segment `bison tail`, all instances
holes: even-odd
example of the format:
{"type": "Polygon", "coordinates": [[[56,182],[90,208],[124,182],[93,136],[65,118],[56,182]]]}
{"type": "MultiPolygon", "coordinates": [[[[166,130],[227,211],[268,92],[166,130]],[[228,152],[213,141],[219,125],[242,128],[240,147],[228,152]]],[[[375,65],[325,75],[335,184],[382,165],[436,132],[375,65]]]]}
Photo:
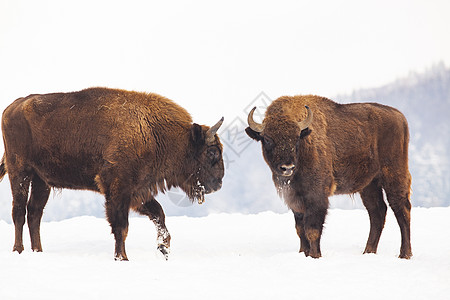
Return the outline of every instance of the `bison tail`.
{"type": "Polygon", "coordinates": [[[6,162],[5,164],[6,158],[5,160],[5,156],[4,154],[0,164],[0,180],[1,182],[3,178],[7,172],[6,167],[6,162]]]}

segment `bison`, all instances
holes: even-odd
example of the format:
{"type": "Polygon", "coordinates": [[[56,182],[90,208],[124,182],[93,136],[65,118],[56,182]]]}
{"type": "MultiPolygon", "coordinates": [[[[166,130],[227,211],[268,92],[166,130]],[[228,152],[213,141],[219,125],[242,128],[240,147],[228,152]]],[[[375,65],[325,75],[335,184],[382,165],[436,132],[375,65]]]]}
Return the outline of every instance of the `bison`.
{"type": "Polygon", "coordinates": [[[370,220],[370,232],[364,253],[376,253],[381,233],[384,226],[387,208],[383,196],[384,189],[389,204],[395,215],[401,232],[401,247],[399,257],[409,259],[412,255],[410,237],[410,192],[411,178],[408,168],[408,152],[409,134],[407,121],[403,114],[394,108],[374,103],[339,104],[326,98],[310,95],[305,96],[283,96],[272,102],[267,109],[264,119],[261,124],[254,121],[253,114],[256,107],[251,110],[248,116],[248,126],[245,131],[251,138],[262,143],[263,157],[271,170],[273,181],[280,195],[294,214],[296,230],[300,240],[300,252],[315,259],[321,257],[320,241],[324,222],[329,204],[328,197],[338,194],[349,194],[360,193],[364,205],[368,212],[370,220]]]}
{"type": "Polygon", "coordinates": [[[173,187],[180,187],[192,201],[204,202],[204,196],[221,188],[224,169],[222,154],[222,145],[216,133],[224,119],[211,127],[193,123],[190,114],[171,100],[156,94],[104,88],[90,88],[78,92],[29,95],[18,99],[6,108],[2,117],[2,129],[5,151],[0,167],[0,179],[8,172],[13,196],[12,218],[15,228],[15,240],[13,251],[23,252],[22,232],[26,214],[30,234],[32,251],[42,251],[40,236],[40,222],[51,188],[85,189],[101,193],[105,198],[106,217],[111,226],[115,241],[115,260],[127,260],[125,241],[128,230],[128,217],[130,209],[147,216],[154,222],[157,230],[158,249],[167,257],[171,238],[165,224],[165,215],[161,206],[155,198],[157,194],[173,187]],[[31,196],[27,198],[31,184],[31,196]]]}

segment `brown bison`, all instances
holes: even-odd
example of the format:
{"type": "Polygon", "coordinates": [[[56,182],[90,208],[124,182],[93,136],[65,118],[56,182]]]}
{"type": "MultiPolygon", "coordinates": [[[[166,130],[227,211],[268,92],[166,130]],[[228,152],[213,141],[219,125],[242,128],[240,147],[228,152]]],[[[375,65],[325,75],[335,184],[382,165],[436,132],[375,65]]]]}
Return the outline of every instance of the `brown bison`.
{"type": "Polygon", "coordinates": [[[278,191],[294,214],[297,233],[300,239],[300,252],[304,252],[306,256],[317,258],[321,257],[320,240],[329,203],[327,198],[335,194],[346,194],[359,193],[370,217],[370,232],[364,253],[375,253],[385,221],[387,207],[384,201],[382,189],[386,192],[388,202],[394,212],[401,231],[401,241],[400,258],[408,258],[412,256],[410,240],[410,192],[411,178],[408,168],[408,151],[409,135],[407,122],[404,116],[394,108],[374,103],[339,104],[325,98],[310,95],[308,96],[280,97],[268,107],[262,125],[253,120],[254,107],[248,116],[248,125],[246,132],[251,138],[262,142],[263,155],[272,172],[274,183],[278,191]]]}
{"type": "Polygon", "coordinates": [[[105,196],[106,215],[115,238],[115,260],[127,260],[125,241],[128,230],[128,217],[130,208],[141,214],[146,215],[153,221],[157,229],[158,249],[167,257],[170,244],[170,236],[165,224],[165,216],[161,206],[154,198],[158,192],[174,187],[180,187],[192,201],[197,200],[201,204],[204,200],[204,195],[220,189],[224,172],[221,143],[216,133],[224,118],[210,128],[193,123],[191,117],[187,111],[170,100],[159,95],[104,88],[91,88],[77,92],[33,95],[15,100],[3,113],[2,128],[5,151],[0,167],[0,179],[8,172],[13,198],[12,218],[15,226],[15,242],[13,251],[23,252],[22,233],[26,213],[33,251],[42,251],[40,236],[40,222],[51,188],[83,189],[99,192],[105,196]],[[28,194],[31,183],[31,195],[28,201],[28,194]]]}

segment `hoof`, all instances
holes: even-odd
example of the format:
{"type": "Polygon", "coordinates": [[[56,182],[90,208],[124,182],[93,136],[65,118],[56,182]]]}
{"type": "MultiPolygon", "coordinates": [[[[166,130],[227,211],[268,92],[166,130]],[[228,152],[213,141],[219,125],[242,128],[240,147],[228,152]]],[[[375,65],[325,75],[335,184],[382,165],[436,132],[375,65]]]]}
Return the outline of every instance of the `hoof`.
{"type": "Polygon", "coordinates": [[[299,251],[299,253],[305,253],[306,256],[308,252],[309,253],[310,250],[309,249],[305,247],[301,247],[299,251]]]}
{"type": "Polygon", "coordinates": [[[411,252],[407,253],[401,253],[399,256],[399,258],[405,259],[409,259],[413,257],[411,256],[413,256],[411,252]]]}
{"type": "Polygon", "coordinates": [[[23,245],[16,246],[16,244],[13,248],[13,252],[18,252],[19,254],[23,252],[24,248],[23,245]]]}
{"type": "Polygon", "coordinates": [[[120,255],[116,255],[114,259],[116,260],[114,261],[128,261],[128,258],[125,256],[123,256],[119,254],[120,255]]]}
{"type": "Polygon", "coordinates": [[[315,253],[310,251],[306,252],[305,250],[305,255],[306,257],[310,257],[316,259],[320,258],[321,257],[321,253],[319,252],[320,253],[315,253]]]}
{"type": "Polygon", "coordinates": [[[366,245],[365,249],[363,253],[364,254],[376,254],[377,252],[377,247],[375,247],[371,245],[366,245]]]}
{"type": "Polygon", "coordinates": [[[170,252],[170,249],[165,246],[161,244],[159,246],[158,244],[157,250],[159,250],[162,255],[163,255],[166,261],[168,260],[168,256],[170,252]]]}

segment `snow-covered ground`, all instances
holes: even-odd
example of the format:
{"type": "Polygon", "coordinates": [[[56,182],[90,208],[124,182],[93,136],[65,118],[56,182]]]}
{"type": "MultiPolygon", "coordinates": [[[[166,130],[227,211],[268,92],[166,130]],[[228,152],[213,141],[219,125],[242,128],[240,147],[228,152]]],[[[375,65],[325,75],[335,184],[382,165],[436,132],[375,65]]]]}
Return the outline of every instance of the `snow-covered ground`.
{"type": "Polygon", "coordinates": [[[449,299],[450,295],[450,208],[412,208],[412,241],[414,257],[410,260],[397,259],[400,245],[400,235],[393,213],[389,211],[377,255],[362,255],[368,233],[369,220],[364,210],[346,210],[330,209],[322,240],[322,259],[315,260],[298,253],[298,239],[295,232],[293,216],[289,213],[279,214],[268,212],[255,215],[227,214],[214,214],[201,218],[179,217],[167,217],[167,225],[172,235],[172,249],[169,260],[165,261],[156,252],[156,234],[152,223],[145,218],[131,217],[127,244],[127,252],[130,262],[117,262],[113,260],[113,237],[106,219],[91,217],[79,217],[56,222],[43,222],[41,230],[44,253],[31,253],[28,234],[24,234],[25,250],[22,254],[12,253],[14,226],[0,220],[0,299],[139,299],[291,299],[295,298],[320,299],[449,299]]]}

